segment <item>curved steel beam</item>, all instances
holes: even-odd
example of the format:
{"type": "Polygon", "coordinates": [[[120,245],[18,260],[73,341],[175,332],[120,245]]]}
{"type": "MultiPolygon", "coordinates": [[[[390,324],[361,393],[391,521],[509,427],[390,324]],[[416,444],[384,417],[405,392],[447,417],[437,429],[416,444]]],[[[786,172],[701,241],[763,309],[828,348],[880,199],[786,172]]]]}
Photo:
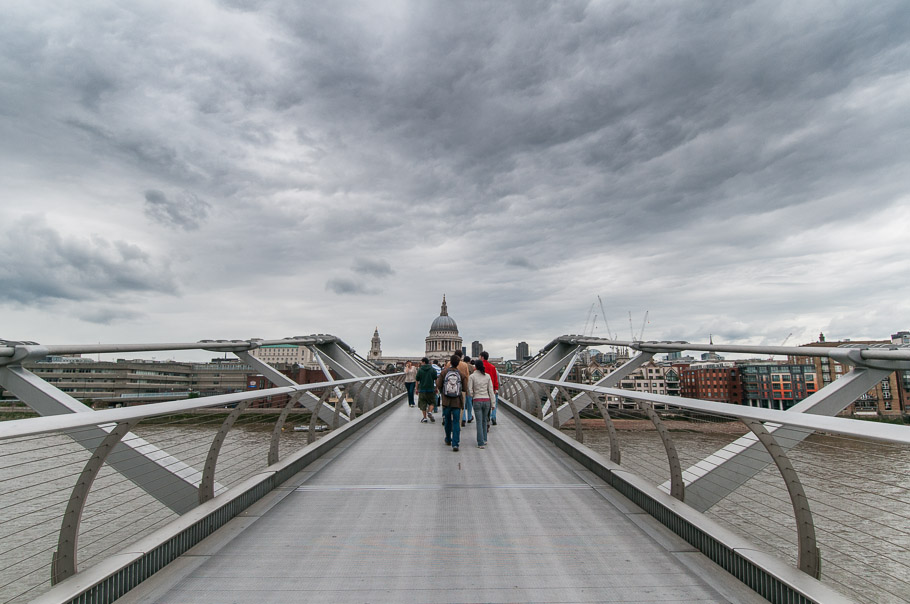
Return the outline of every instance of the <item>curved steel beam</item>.
{"type": "Polygon", "coordinates": [[[532,404],[537,418],[542,421],[544,420],[543,405],[544,398],[540,396],[540,392],[539,389],[545,392],[544,388],[535,382],[529,383],[532,400],[532,404]]]}
{"type": "Polygon", "coordinates": [[[331,427],[333,430],[338,428],[339,418],[341,409],[345,406],[347,394],[350,387],[346,386],[345,387],[338,389],[339,393],[338,398],[337,396],[331,427]]]}
{"type": "Polygon", "coordinates": [[[620,449],[618,435],[606,404],[601,402],[598,397],[590,395],[592,394],[585,391],[584,393],[597,407],[603,418],[607,428],[610,441],[610,460],[618,465],[621,463],[621,451],[620,449]]]}
{"type": "Polygon", "coordinates": [[[514,404],[524,410],[525,410],[524,400],[519,395],[516,385],[516,380],[512,379],[505,379],[503,378],[501,382],[501,386],[505,391],[504,396],[514,404]]]}
{"type": "Polygon", "coordinates": [[[228,433],[239,416],[250,404],[252,400],[246,400],[237,405],[223,422],[210,447],[206,460],[201,481],[199,487],[198,495],[200,504],[214,498],[214,484],[215,470],[221,447],[228,433]]]}
{"type": "Polygon", "coordinates": [[[507,382],[511,390],[511,397],[516,401],[520,408],[530,413],[531,409],[526,392],[520,386],[520,382],[516,380],[512,380],[507,382]]]}
{"type": "MultiPolygon", "coordinates": [[[[579,411],[572,397],[563,386],[557,386],[558,389],[567,400],[573,414],[575,429],[575,438],[580,443],[584,443],[584,438],[579,411]]],[[[556,422],[560,421],[557,414],[555,406],[553,414],[556,422]]]]}
{"type": "MultiPolygon", "coordinates": [[[[316,424],[319,418],[317,413],[313,412],[311,415],[308,428],[307,443],[308,444],[315,442],[316,438],[316,424]]],[[[327,400],[332,391],[331,389],[326,388],[320,398],[317,407],[318,408],[327,400]]]]}
{"type": "MultiPolygon", "coordinates": [[[[549,404],[549,408],[555,410],[556,408],[556,404],[551,392],[547,389],[543,389],[549,404]]],[[[558,430],[560,426],[559,418],[557,413],[551,414],[553,427],[558,430]]],[[[543,416],[546,412],[546,410],[542,406],[541,413],[543,416]]]]}
{"type": "Polygon", "coordinates": [[[671,482],[670,495],[682,501],[685,499],[685,486],[683,480],[680,460],[674,444],[667,428],[653,408],[652,404],[640,400],[638,404],[641,409],[644,410],[654,425],[661,439],[667,454],[671,476],[671,482]]]}
{"type": "Polygon", "coordinates": [[[375,380],[368,382],[364,382],[364,389],[366,392],[361,391],[362,397],[362,409],[366,411],[373,409],[376,405],[376,401],[377,395],[375,389],[376,381],[375,380]]]}
{"type": "Polygon", "coordinates": [[[350,391],[351,399],[349,416],[352,420],[356,418],[356,416],[358,405],[361,405],[361,411],[363,407],[361,404],[362,396],[362,392],[365,386],[365,383],[355,383],[351,385],[351,393],[350,391]]]}
{"type": "Polygon", "coordinates": [[[784,450],[773,436],[762,423],[756,420],[742,420],[746,425],[765,447],[778,468],[783,478],[789,494],[796,522],[798,543],[798,566],[799,570],[817,579],[821,577],[821,563],[820,552],[817,546],[814,522],[807,497],[797,474],[784,450]]]}
{"type": "Polygon", "coordinates": [[[65,510],[59,535],[57,549],[53,554],[51,568],[51,583],[55,584],[77,573],[77,562],[76,553],[79,529],[87,497],[94,481],[108,456],[122,439],[141,420],[133,419],[117,424],[101,442],[85,465],[74,487],[65,510]]]}
{"type": "Polygon", "coordinates": [[[278,420],[273,428],[267,460],[269,466],[279,461],[279,442],[285,421],[293,407],[299,400],[303,396],[304,392],[300,392],[290,395],[289,401],[280,414],[278,420]]]}

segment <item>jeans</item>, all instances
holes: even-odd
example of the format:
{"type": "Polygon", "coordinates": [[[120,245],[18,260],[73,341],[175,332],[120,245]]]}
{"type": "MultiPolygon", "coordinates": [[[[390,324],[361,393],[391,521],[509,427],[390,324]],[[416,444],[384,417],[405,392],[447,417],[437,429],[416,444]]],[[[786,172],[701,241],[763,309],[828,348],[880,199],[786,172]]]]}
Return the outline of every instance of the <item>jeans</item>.
{"type": "MultiPolygon", "coordinates": [[[[496,408],[495,405],[490,413],[490,419],[495,420],[496,418],[496,408]]],[[[495,396],[495,400],[498,407],[498,392],[497,392],[493,395],[495,396]]]]}
{"type": "Polygon", "coordinates": [[[443,407],[443,423],[445,431],[445,439],[446,443],[450,443],[454,447],[458,447],[460,442],[460,417],[461,409],[457,407],[443,407]]]}
{"type": "Polygon", "coordinates": [[[474,416],[472,401],[472,397],[465,394],[465,408],[462,414],[462,421],[471,421],[474,416]]]}
{"type": "Polygon", "coordinates": [[[476,428],[477,442],[478,446],[484,445],[487,440],[487,426],[490,418],[491,408],[491,402],[488,400],[484,401],[474,401],[474,407],[476,428]]]}
{"type": "Polygon", "coordinates": [[[405,382],[405,386],[407,391],[408,396],[408,400],[409,406],[415,406],[414,395],[416,382],[405,382]]]}

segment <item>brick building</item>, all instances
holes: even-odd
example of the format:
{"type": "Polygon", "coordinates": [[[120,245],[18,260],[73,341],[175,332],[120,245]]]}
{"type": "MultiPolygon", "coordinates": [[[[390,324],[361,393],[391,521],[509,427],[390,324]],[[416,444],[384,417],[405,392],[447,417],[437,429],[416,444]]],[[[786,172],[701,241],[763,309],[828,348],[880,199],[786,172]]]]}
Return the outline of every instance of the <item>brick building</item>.
{"type": "Polygon", "coordinates": [[[743,400],[743,385],[740,378],[740,368],[730,361],[725,363],[702,363],[690,365],[680,370],[680,393],[682,397],[737,404],[741,404],[743,400]]]}
{"type": "MultiPolygon", "coordinates": [[[[895,371],[881,381],[873,388],[858,398],[839,415],[848,416],[854,415],[859,416],[899,417],[906,412],[908,395],[910,395],[910,371],[895,371]]],[[[820,378],[818,388],[826,386],[850,371],[852,366],[841,363],[827,357],[794,356],[789,361],[812,365],[814,371],[820,378]]],[[[809,347],[838,347],[844,345],[880,346],[900,343],[900,339],[905,332],[897,332],[891,340],[871,341],[826,341],[822,334],[818,342],[802,345],[809,347]]]]}
{"type": "Polygon", "coordinates": [[[738,363],[742,386],[742,404],[751,406],[781,410],[788,409],[803,399],[816,392],[820,387],[814,365],[798,361],[788,363],[752,361],[738,363]]]}

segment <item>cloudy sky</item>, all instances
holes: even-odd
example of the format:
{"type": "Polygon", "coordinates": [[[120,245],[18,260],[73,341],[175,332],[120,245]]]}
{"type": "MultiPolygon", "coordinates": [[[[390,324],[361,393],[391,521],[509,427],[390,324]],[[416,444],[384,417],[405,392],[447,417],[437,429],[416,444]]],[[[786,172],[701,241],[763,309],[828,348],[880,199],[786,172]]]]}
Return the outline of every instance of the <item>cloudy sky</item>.
{"type": "MultiPolygon", "coordinates": [[[[314,2],[255,0],[132,2],[8,0],[0,8],[0,338],[56,344],[182,341],[333,333],[364,353],[378,325],[386,354],[419,354],[444,292],[465,341],[481,340],[494,355],[511,358],[520,339],[536,350],[557,335],[582,332],[592,304],[601,296],[611,331],[627,339],[649,311],[643,338],[759,344],[806,343],[823,331],[830,338],[883,338],[910,325],[910,6],[904,2],[454,2],[450,1],[314,2]]],[[[594,335],[608,335],[598,304],[594,335]]]]}

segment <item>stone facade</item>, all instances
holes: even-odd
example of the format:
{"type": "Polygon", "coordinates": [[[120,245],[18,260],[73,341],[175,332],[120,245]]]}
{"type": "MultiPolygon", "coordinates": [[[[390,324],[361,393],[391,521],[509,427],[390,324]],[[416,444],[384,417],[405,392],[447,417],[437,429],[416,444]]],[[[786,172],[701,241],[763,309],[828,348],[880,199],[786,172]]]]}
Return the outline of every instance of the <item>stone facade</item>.
{"type": "Polygon", "coordinates": [[[456,322],[448,315],[445,294],[442,301],[440,315],[432,322],[429,333],[425,340],[425,355],[432,360],[441,359],[445,360],[457,351],[462,350],[463,341],[459,334],[456,322]]]}

